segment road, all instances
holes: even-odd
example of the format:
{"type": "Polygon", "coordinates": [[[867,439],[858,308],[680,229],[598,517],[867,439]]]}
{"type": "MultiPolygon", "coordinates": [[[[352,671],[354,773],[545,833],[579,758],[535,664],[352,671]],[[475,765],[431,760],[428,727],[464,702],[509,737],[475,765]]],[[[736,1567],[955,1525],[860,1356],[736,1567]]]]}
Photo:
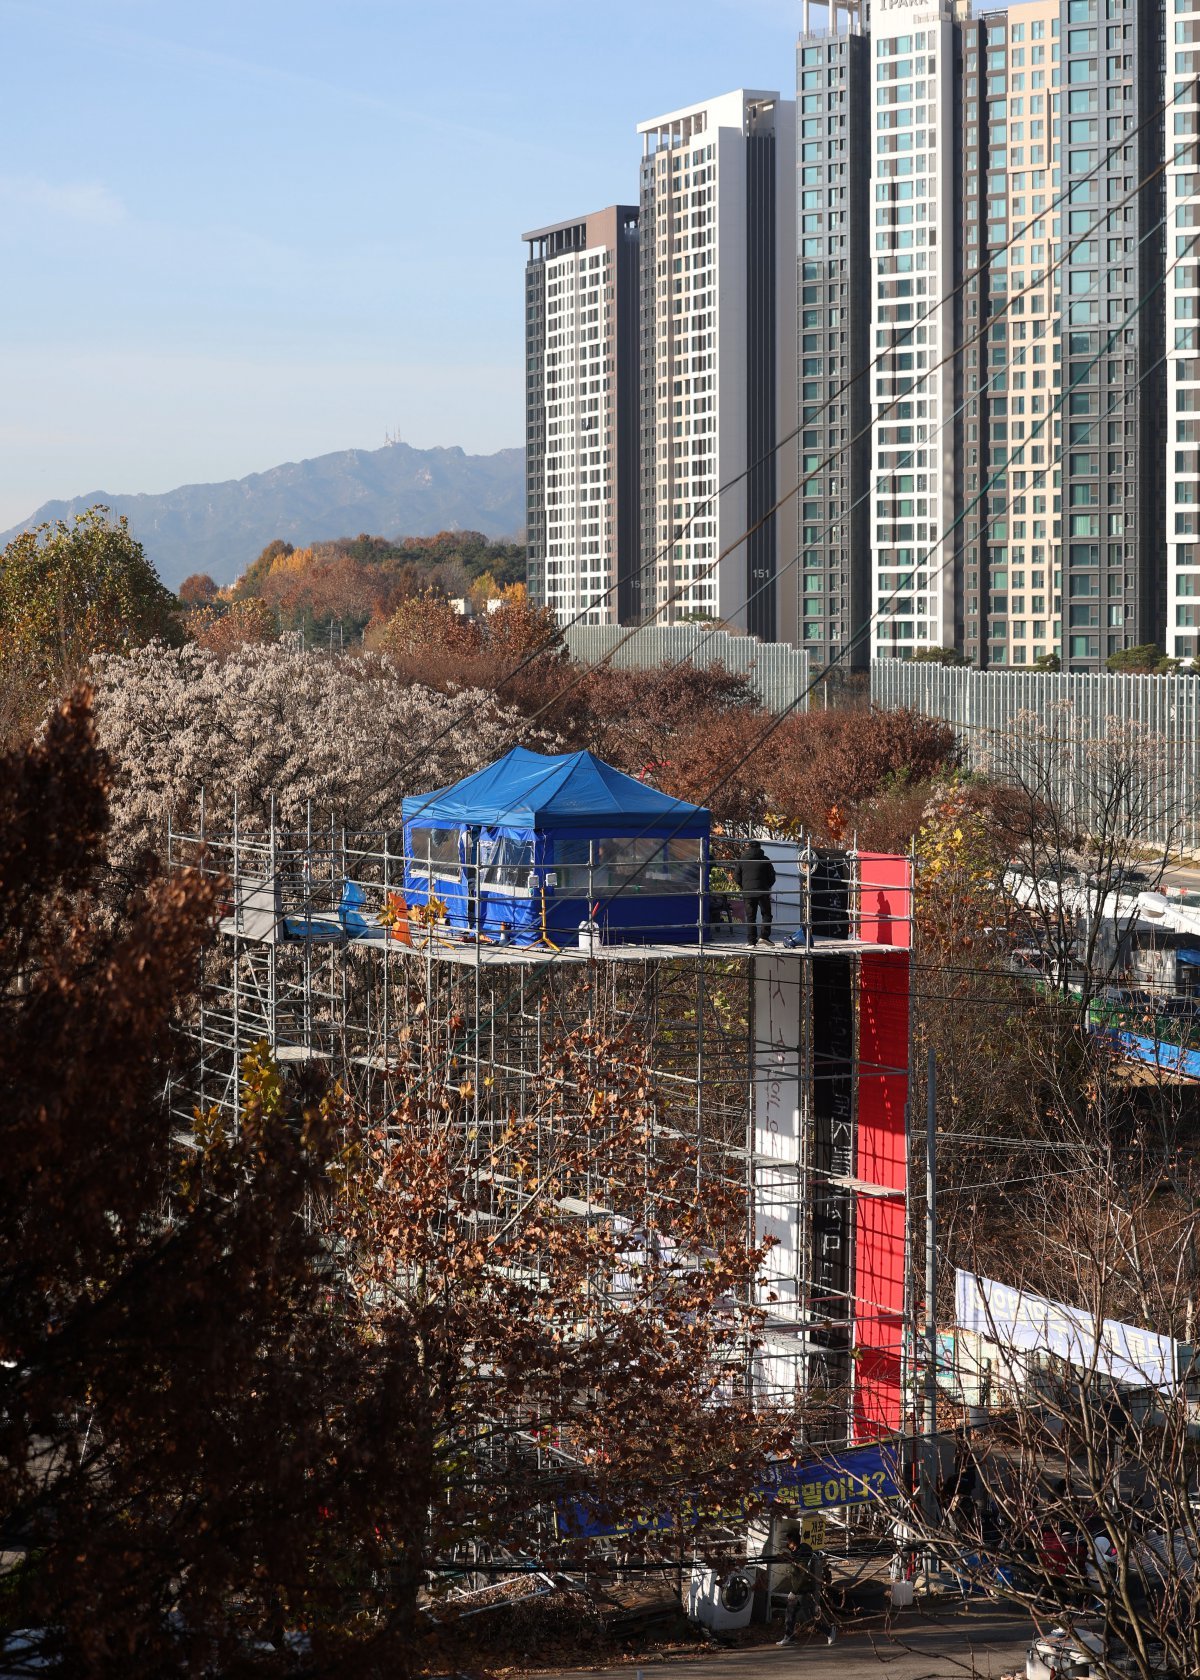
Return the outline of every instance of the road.
{"type": "Polygon", "coordinates": [[[1029,1621],[982,1602],[968,1611],[957,1609],[899,1612],[890,1630],[874,1617],[868,1625],[847,1631],[831,1649],[822,1639],[781,1649],[772,1643],[654,1659],[648,1655],[611,1668],[582,1668],[546,1676],[546,1680],[636,1680],[658,1680],[665,1670],[677,1670],[681,1680],[796,1680],[809,1674],[832,1680],[997,1680],[1006,1675],[1024,1675],[1025,1656],[1032,1638],[1029,1621]]]}

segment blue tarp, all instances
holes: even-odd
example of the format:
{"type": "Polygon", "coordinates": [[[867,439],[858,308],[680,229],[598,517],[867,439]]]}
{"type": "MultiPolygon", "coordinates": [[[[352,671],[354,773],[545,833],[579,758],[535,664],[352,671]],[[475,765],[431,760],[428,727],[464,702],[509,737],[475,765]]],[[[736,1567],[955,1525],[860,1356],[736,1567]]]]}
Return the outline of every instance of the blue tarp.
{"type": "Polygon", "coordinates": [[[523,944],[572,940],[594,904],[604,940],[690,942],[697,939],[706,904],[702,888],[710,823],[710,812],[649,787],[586,752],[546,756],[518,747],[490,766],[449,787],[404,799],[405,888],[410,904],[426,903],[431,889],[446,906],[451,928],[523,944]]]}
{"type": "Polygon", "coordinates": [[[1200,1052],[1148,1036],[1118,1029],[1095,1028],[1128,1058],[1188,1079],[1200,1080],[1200,1052]]]}
{"type": "Polygon", "coordinates": [[[671,797],[615,769],[589,752],[546,756],[518,746],[491,765],[439,791],[403,800],[404,824],[416,821],[431,826],[471,825],[522,830],[580,830],[590,835],[653,834],[686,837],[708,836],[711,814],[705,809],[671,797]]]}

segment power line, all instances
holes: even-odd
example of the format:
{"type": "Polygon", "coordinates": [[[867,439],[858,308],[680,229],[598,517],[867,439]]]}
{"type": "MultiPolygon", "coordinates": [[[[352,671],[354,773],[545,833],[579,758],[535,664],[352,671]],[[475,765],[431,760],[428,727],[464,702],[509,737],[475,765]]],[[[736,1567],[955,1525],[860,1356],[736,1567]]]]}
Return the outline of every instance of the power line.
{"type": "MultiPolygon", "coordinates": [[[[729,770],[706,790],[706,801],[729,781],[770,738],[823,676],[832,670],[884,612],[882,605],[869,615],[849,643],[810,681],[805,690],[770,720],[749,748],[734,760],[729,770]]],[[[1185,242],[1179,253],[1109,335],[1107,341],[1083,364],[1073,384],[1078,385],[1089,371],[1110,351],[1120,335],[1138,315],[1149,300],[1200,239],[1199,230],[1185,242]]],[[[1027,438],[984,483],[980,491],[963,508],[926,554],[925,566],[936,549],[945,545],[947,539],[1000,480],[1026,446],[1027,438]]],[[[1031,428],[1029,438],[1039,435],[1053,416],[1061,411],[1073,387],[1065,386],[1046,415],[1038,418],[1031,428]]],[[[932,575],[938,576],[954,558],[952,554],[942,560],[932,575]]],[[[893,591],[888,601],[895,600],[897,591],[893,591]]],[[[1165,215],[1155,225],[1165,225],[1165,215]]],[[[909,574],[910,581],[916,570],[915,566],[909,574]]]]}
{"type": "MultiPolygon", "coordinates": [[[[806,697],[824,673],[834,668],[861,637],[869,631],[876,618],[881,615],[882,607],[869,616],[857,632],[848,647],[840,651],[837,657],[827,663],[823,670],[808,684],[803,696],[799,696],[763,729],[748,749],[739,756],[734,758],[728,769],[714,781],[706,791],[704,797],[706,803],[712,795],[726,785],[733,774],[747,762],[765,743],[796,707],[801,699],[806,697]]],[[[1161,277],[1127,314],[1124,320],[1116,327],[1105,345],[1098,350],[1083,367],[1076,378],[1075,384],[1111,349],[1118,336],[1140,312],[1147,300],[1190,250],[1200,236],[1200,231],[1185,243],[1185,247],[1166,269],[1161,277]]],[[[1013,452],[1003,466],[993,475],[986,480],[983,489],[962,511],[929,552],[930,556],[939,547],[943,545],[954,530],[978,503],[995,485],[1019,453],[1023,452],[1025,445],[1023,442],[1020,449],[1013,452]]],[[[455,1056],[465,1054],[469,1046],[479,1035],[485,1026],[495,1019],[496,1013],[494,1008],[487,1017],[474,1022],[470,1029],[464,1033],[457,1047],[452,1045],[447,1052],[447,1063],[455,1056]]],[[[1165,167],[1165,162],[1152,172],[1118,203],[1113,205],[1097,223],[1098,226],[1133,197],[1135,193],[1144,189],[1151,179],[1165,167]]],[[[1060,411],[1069,393],[1069,386],[1060,393],[1048,415],[1040,419],[1035,425],[1030,433],[1031,437],[1038,435],[1044,428],[1051,416],[1060,411]]],[[[527,979],[531,973],[535,975],[544,974],[556,960],[558,953],[553,953],[540,963],[523,972],[522,979],[527,979]]],[[[643,863],[618,887],[616,893],[609,896],[615,897],[626,891],[643,872],[648,864],[643,863]]],[[[927,378],[951,356],[961,354],[962,345],[955,348],[923,376],[927,378]]],[[[435,1069],[430,1068],[423,1077],[421,1083],[433,1078],[435,1069]]],[[[428,806],[429,798],[412,815],[419,815],[420,811],[428,806]]],[[[950,560],[946,559],[937,568],[938,573],[943,570],[950,560]]],[[[422,750],[427,752],[430,746],[436,744],[437,737],[422,750]]],[[[1165,224],[1165,216],[1155,223],[1156,227],[1165,224]]],[[[976,336],[980,336],[986,329],[986,324],[976,336]]],[[[1068,254],[1075,248],[1071,245],[1068,249],[1068,254]]],[[[675,802],[681,806],[685,803],[680,800],[675,802]]],[[[994,260],[996,253],[989,259],[989,263],[994,260]]],[[[643,839],[648,831],[643,830],[643,839]]],[[[783,498],[776,506],[782,505],[783,498]]],[[[1058,261],[1066,261],[1065,256],[1058,261]]],[[[924,564],[928,565],[928,555],[924,564]]],[[[792,490],[789,495],[798,493],[792,490]]],[[[894,591],[890,600],[895,598],[894,591]]],[[[678,826],[674,832],[679,833],[678,826]]]]}
{"type": "MultiPolygon", "coordinates": [[[[1128,146],[1144,128],[1157,121],[1182,94],[1176,93],[1108,148],[1101,160],[1087,173],[1073,179],[1039,216],[1035,217],[1003,244],[992,249],[984,263],[959,281],[928,308],[921,320],[926,321],[945,307],[966,287],[985,273],[1040,220],[1060,207],[1083,182],[1091,179],[1104,168],[1113,155],[1128,146]]],[[[1041,290],[1054,272],[1068,261],[1073,252],[1165,170],[1169,161],[1165,156],[1125,197],[1109,206],[1086,232],[1082,233],[1064,247],[1061,253],[1036,282],[1032,280],[1020,290],[1008,295],[1005,302],[970,335],[949,350],[921,376],[926,381],[948,362],[985,336],[990,327],[1019,299],[1036,290],[1041,290]]],[[[771,508],[706,565],[698,578],[711,576],[717,566],[771,519],[793,497],[872,431],[882,418],[891,412],[904,397],[898,393],[872,417],[847,443],[840,446],[773,504],[771,508]]],[[[832,393],[814,413],[777,441],[754,462],[719,487],[715,495],[699,506],[665,546],[642,566],[643,571],[663,558],[673,544],[683,538],[701,512],[709,508],[714,500],[739,483],[788,443],[793,441],[831,406],[836,397],[832,393]]],[[[848,389],[860,378],[866,377],[885,356],[893,352],[920,323],[915,322],[907,326],[896,326],[891,344],[877,352],[865,366],[854,374],[840,390],[848,389]]],[[[452,719],[413,756],[387,778],[378,791],[383,792],[405,773],[462,720],[452,719]]],[[[496,686],[497,692],[555,644],[547,643],[524,657],[496,686]]],[[[561,640],[563,630],[581,622],[585,614],[609,598],[617,588],[615,582],[559,629],[556,641],[561,640]]],[[[633,627],[596,663],[596,667],[611,661],[624,645],[644,627],[646,623],[633,627]]],[[[539,710],[529,722],[534,722],[584,678],[582,674],[539,710]]],[[[678,587],[670,596],[656,607],[650,622],[675,603],[683,591],[678,587]]],[[[817,678],[804,691],[805,698],[816,682],[842,661],[840,650],[838,656],[827,664],[817,678]]],[[[910,582],[891,591],[889,603],[910,586],[916,567],[908,575],[910,582]]],[[[798,555],[787,562],[783,570],[788,570],[800,559],[798,555]]],[[[848,646],[853,647],[862,636],[855,636],[848,646]]],[[[1165,215],[1154,226],[1165,225],[1165,215]]]]}
{"type": "MultiPolygon", "coordinates": [[[[990,249],[988,257],[927,308],[921,320],[894,326],[892,343],[877,352],[861,369],[853,373],[837,396],[871,373],[882,359],[912,335],[918,326],[936,314],[995,264],[997,260],[1028,235],[1039,221],[1051,215],[1073,196],[1080,185],[1092,179],[1104,169],[1113,156],[1132,143],[1143,130],[1155,122],[1194,84],[1186,83],[1134,127],[1128,130],[1109,147],[1090,171],[1072,178],[1070,184],[1054,197],[1046,209],[1035,215],[1003,243],[990,249]]],[[[929,378],[952,357],[979,340],[998,317],[1004,314],[1016,300],[1042,287],[1051,274],[1118,209],[1128,202],[1127,198],[1107,209],[1089,231],[1077,237],[1036,281],[1032,280],[1020,290],[1009,295],[1003,306],[978,329],[924,373],[923,378],[929,378]]],[[[810,419],[803,421],[775,443],[748,467],[720,486],[713,496],[700,505],[685,524],[677,529],[673,537],[641,569],[657,564],[674,544],[686,536],[696,518],[718,498],[767,461],[782,446],[795,440],[805,428],[827,411],[835,397],[831,396],[815,410],[810,419]]],[[[869,424],[803,479],[797,489],[827,469],[829,465],[870,431],[877,421],[890,412],[904,396],[898,395],[885,405],[869,424]]],[[[1165,159],[1145,176],[1135,192],[1162,173],[1171,159],[1165,159]]],[[[615,591],[615,584],[594,598],[585,610],[593,610],[615,591]]],[[[756,529],[756,524],[738,540],[734,548],[756,529]]],[[[674,596],[663,605],[673,604],[674,596]]]]}

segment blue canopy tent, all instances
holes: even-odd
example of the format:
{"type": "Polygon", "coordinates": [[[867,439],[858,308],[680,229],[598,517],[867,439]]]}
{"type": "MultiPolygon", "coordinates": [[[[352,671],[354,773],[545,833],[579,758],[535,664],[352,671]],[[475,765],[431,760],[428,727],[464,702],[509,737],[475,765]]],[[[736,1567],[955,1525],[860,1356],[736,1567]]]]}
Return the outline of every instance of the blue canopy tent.
{"type": "Polygon", "coordinates": [[[451,786],[403,801],[406,897],[413,906],[426,903],[431,895],[445,903],[452,928],[523,944],[572,940],[594,906],[603,939],[613,942],[691,942],[699,939],[710,830],[709,810],[673,798],[621,772],[587,752],[547,756],[518,746],[493,764],[451,786]]]}

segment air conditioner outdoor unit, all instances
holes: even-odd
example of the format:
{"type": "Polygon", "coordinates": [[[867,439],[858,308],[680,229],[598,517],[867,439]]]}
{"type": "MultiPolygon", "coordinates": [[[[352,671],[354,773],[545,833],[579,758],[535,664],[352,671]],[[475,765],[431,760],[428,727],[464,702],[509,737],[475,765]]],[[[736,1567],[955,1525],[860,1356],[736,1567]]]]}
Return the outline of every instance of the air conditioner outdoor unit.
{"type": "Polygon", "coordinates": [[[746,1627],[751,1619],[754,1597],[752,1581],[745,1572],[737,1570],[721,1575],[714,1569],[697,1567],[692,1572],[687,1607],[689,1617],[714,1631],[719,1631],[746,1627]]]}

